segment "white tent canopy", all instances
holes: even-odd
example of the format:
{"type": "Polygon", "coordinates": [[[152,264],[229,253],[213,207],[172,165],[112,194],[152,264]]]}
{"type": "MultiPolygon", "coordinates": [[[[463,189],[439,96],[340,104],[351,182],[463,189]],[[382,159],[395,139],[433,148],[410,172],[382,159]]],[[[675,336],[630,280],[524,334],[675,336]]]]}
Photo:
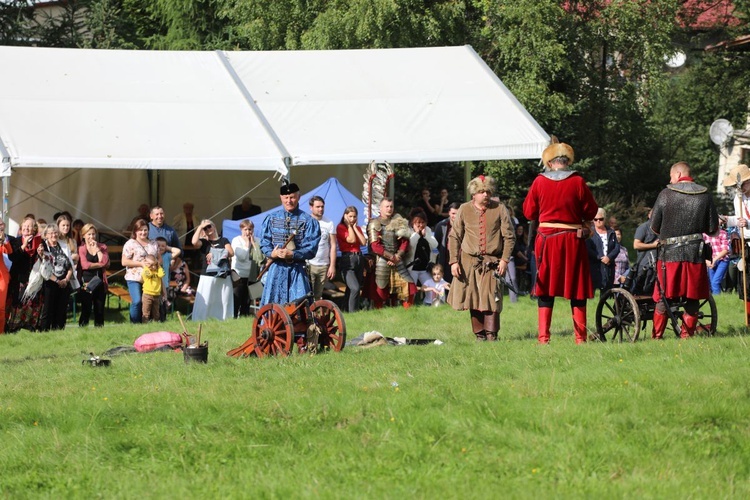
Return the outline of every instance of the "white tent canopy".
{"type": "Polygon", "coordinates": [[[367,164],[373,160],[385,160],[392,164],[501,159],[538,158],[550,139],[470,46],[457,47],[375,50],[260,52],[226,52],[232,66],[291,155],[293,165],[340,164],[367,164]]]}
{"type": "Polygon", "coordinates": [[[224,67],[220,54],[207,52],[117,51],[12,47],[0,47],[0,63],[5,76],[0,83],[0,135],[10,156],[11,165],[19,167],[54,167],[164,169],[284,170],[284,155],[266,130],[265,122],[258,117],[224,67]]]}
{"type": "MultiPolygon", "coordinates": [[[[295,182],[313,187],[332,174],[319,175],[317,165],[365,165],[373,160],[394,163],[538,158],[550,138],[469,46],[457,47],[333,51],[219,52],[120,51],[15,47],[0,47],[0,63],[5,77],[0,80],[0,151],[4,164],[24,173],[26,182],[48,188],[54,181],[57,191],[27,187],[17,193],[11,177],[10,205],[43,216],[52,211],[48,206],[71,210],[55,201],[55,195],[84,212],[91,211],[119,225],[143,202],[161,202],[169,214],[176,214],[184,201],[204,197],[199,214],[212,215],[249,190],[258,178],[247,171],[286,172],[291,166],[295,182]],[[168,191],[179,198],[166,198],[164,186],[148,186],[144,173],[136,175],[133,169],[175,171],[168,191]],[[131,174],[116,176],[99,171],[86,176],[85,186],[73,169],[130,169],[131,174]],[[234,171],[234,182],[214,182],[218,171],[234,171]],[[84,208],[68,200],[76,189],[90,206],[84,208]],[[90,195],[100,193],[106,204],[89,202],[90,195]],[[79,178],[74,185],[64,185],[67,178],[79,178]],[[114,187],[118,196],[108,198],[114,187]]],[[[264,205],[276,204],[274,189],[263,188],[264,205]]],[[[344,185],[353,192],[360,191],[361,181],[344,185]]]]}

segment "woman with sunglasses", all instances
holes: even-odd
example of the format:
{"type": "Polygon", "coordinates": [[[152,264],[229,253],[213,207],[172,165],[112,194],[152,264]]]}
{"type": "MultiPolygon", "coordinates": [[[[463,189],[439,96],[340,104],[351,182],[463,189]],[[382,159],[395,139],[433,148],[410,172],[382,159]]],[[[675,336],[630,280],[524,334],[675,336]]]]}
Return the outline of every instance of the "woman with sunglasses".
{"type": "Polygon", "coordinates": [[[614,230],[606,225],[606,221],[607,217],[606,212],[603,208],[599,208],[596,215],[593,220],[594,224],[591,236],[586,242],[590,265],[592,283],[594,288],[600,290],[602,293],[612,287],[614,282],[615,268],[615,260],[620,251],[620,247],[614,230]]]}
{"type": "Polygon", "coordinates": [[[234,317],[234,307],[233,284],[231,277],[231,260],[234,255],[234,251],[228,239],[220,236],[212,221],[204,218],[192,236],[192,244],[200,248],[200,252],[203,257],[202,271],[197,288],[192,316],[193,321],[201,321],[211,317],[222,320],[234,317]]]}

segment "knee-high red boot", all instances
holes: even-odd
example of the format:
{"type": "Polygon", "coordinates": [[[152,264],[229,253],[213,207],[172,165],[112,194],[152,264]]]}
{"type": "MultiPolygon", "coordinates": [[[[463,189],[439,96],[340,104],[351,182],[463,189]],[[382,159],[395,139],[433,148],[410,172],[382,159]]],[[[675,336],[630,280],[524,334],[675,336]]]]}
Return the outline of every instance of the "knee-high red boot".
{"type": "Polygon", "coordinates": [[[682,323],[680,337],[683,339],[692,337],[694,334],[696,329],[698,318],[697,316],[688,314],[685,312],[683,312],[682,319],[682,323]]]}
{"type": "Polygon", "coordinates": [[[654,310],[653,318],[653,322],[652,339],[661,340],[665,331],[667,324],[667,315],[654,310]]]}
{"type": "Polygon", "coordinates": [[[587,320],[586,315],[586,306],[582,307],[572,307],[572,314],[575,337],[576,344],[586,343],[588,335],[586,325],[587,320]]]}
{"type": "Polygon", "coordinates": [[[550,328],[553,308],[549,307],[538,307],[538,343],[543,344],[548,344],[550,340],[550,328]]]}

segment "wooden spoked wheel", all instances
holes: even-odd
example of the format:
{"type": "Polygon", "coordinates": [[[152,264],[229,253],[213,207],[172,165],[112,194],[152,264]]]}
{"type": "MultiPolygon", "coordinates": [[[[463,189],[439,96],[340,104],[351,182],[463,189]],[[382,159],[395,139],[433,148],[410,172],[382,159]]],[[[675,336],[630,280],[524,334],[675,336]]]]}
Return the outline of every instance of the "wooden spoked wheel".
{"type": "Polygon", "coordinates": [[[718,320],[718,316],[716,304],[714,298],[710,295],[708,298],[700,301],[698,315],[698,321],[696,329],[696,334],[706,334],[713,337],[716,333],[718,320]]]}
{"type": "Polygon", "coordinates": [[[598,304],[596,312],[596,324],[597,334],[601,339],[633,342],[637,341],[641,327],[640,310],[634,297],[626,289],[612,288],[603,293],[598,304]]]}
{"type": "Polygon", "coordinates": [[[251,338],[254,344],[254,352],[256,356],[261,357],[278,355],[287,356],[291,351],[293,344],[293,324],[291,318],[283,308],[277,304],[265,304],[258,312],[253,325],[251,338]]]}
{"type": "Polygon", "coordinates": [[[346,328],[343,316],[339,308],[333,302],[326,300],[318,300],[312,304],[311,309],[313,320],[320,328],[318,347],[319,351],[324,352],[331,350],[337,352],[343,350],[346,340],[346,328]]]}

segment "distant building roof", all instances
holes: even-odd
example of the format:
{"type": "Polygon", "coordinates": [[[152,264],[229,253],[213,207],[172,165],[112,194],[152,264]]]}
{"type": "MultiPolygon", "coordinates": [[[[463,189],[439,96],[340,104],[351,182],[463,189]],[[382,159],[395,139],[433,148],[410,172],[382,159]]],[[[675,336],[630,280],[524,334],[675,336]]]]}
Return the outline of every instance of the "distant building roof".
{"type": "Polygon", "coordinates": [[[732,0],[688,0],[683,4],[683,8],[678,16],[678,20],[683,27],[688,27],[699,30],[704,29],[710,29],[725,26],[737,26],[741,22],[734,14],[735,7],[732,0]]]}
{"type": "MultiPolygon", "coordinates": [[[[734,14],[735,7],[732,0],[685,0],[677,17],[677,21],[681,27],[697,30],[702,30],[711,29],[724,26],[736,26],[741,22],[734,14]]],[[[585,14],[588,10],[587,5],[581,5],[579,2],[567,1],[561,6],[568,12],[576,12],[580,14],[585,14]]],[[[613,0],[604,0],[604,5],[608,5],[613,0]]]]}
{"type": "Polygon", "coordinates": [[[714,45],[710,45],[705,48],[705,50],[710,51],[724,50],[741,51],[746,51],[750,50],[750,35],[745,35],[740,37],[730,40],[723,41],[714,45]]]}

